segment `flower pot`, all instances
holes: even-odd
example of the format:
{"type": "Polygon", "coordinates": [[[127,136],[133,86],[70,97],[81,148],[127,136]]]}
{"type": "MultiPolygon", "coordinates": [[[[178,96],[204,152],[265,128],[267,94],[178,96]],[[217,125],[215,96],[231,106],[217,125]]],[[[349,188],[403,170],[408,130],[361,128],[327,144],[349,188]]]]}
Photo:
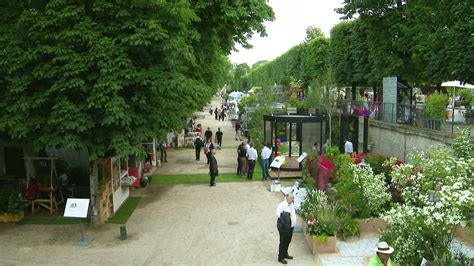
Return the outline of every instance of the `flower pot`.
{"type": "Polygon", "coordinates": [[[0,214],[0,223],[15,222],[21,221],[24,217],[24,213],[22,210],[20,213],[14,214],[4,213],[0,214]]]}
{"type": "Polygon", "coordinates": [[[327,240],[323,241],[312,239],[313,243],[312,251],[313,253],[314,254],[331,253],[335,253],[336,251],[336,243],[337,239],[336,236],[329,236],[328,235],[327,240]]]}
{"type": "Polygon", "coordinates": [[[334,236],[328,236],[326,241],[322,241],[314,238],[312,234],[311,236],[307,231],[308,228],[306,223],[304,221],[302,224],[303,232],[306,242],[309,248],[312,252],[314,254],[331,253],[335,253],[336,251],[336,244],[337,238],[334,236]]]}

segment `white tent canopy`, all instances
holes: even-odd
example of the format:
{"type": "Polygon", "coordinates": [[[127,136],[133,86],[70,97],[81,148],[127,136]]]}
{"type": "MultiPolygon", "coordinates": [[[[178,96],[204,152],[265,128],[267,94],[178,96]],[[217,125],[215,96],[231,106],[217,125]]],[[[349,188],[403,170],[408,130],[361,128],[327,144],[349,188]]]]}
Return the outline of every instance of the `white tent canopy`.
{"type": "Polygon", "coordinates": [[[230,97],[238,99],[237,98],[239,99],[243,97],[244,93],[242,92],[236,91],[234,91],[230,93],[229,96],[230,97]]]}
{"type": "Polygon", "coordinates": [[[467,84],[467,83],[463,85],[462,86],[460,81],[447,81],[449,82],[444,82],[440,85],[443,87],[454,87],[463,88],[474,89],[474,85],[470,84],[467,84]]]}

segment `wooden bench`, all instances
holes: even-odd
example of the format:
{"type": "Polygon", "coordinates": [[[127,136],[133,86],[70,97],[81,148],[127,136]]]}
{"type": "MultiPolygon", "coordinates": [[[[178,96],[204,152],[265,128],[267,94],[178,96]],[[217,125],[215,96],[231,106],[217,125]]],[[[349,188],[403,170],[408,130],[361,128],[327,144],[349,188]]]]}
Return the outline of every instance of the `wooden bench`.
{"type": "Polygon", "coordinates": [[[58,205],[56,199],[53,197],[49,199],[36,199],[31,201],[32,203],[32,214],[33,214],[40,209],[38,208],[41,206],[49,210],[51,214],[56,211],[58,210],[58,205]]]}

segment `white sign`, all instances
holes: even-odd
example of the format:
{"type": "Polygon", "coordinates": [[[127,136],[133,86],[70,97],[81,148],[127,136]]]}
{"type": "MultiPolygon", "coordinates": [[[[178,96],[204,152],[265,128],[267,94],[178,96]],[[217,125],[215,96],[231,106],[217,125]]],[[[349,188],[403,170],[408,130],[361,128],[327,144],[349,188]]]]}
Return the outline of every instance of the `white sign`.
{"type": "Polygon", "coordinates": [[[68,197],[67,202],[65,208],[64,217],[83,218],[87,218],[87,217],[89,206],[90,199],[69,198],[68,197]]]}
{"type": "Polygon", "coordinates": [[[296,160],[300,163],[307,157],[307,153],[306,152],[302,152],[304,153],[296,160]]]}
{"type": "Polygon", "coordinates": [[[137,178],[133,176],[130,176],[126,175],[121,178],[121,184],[125,185],[129,185],[130,186],[135,182],[137,178]]]}
{"type": "Polygon", "coordinates": [[[276,157],[272,162],[270,166],[271,167],[276,168],[280,168],[282,165],[284,161],[284,156],[283,158],[281,157],[276,157]]]}

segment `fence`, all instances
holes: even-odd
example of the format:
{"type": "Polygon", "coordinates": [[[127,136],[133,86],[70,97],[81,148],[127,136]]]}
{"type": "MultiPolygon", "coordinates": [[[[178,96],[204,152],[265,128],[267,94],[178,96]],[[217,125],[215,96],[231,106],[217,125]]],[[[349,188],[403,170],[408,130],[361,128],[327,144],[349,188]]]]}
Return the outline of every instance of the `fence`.
{"type": "Polygon", "coordinates": [[[376,102],[356,101],[340,101],[338,104],[338,108],[344,113],[382,121],[389,123],[406,124],[420,129],[429,130],[441,131],[451,135],[456,133],[458,127],[461,128],[469,127],[471,130],[471,137],[474,137],[472,124],[474,124],[474,109],[467,109],[463,107],[442,107],[445,111],[444,119],[431,119],[426,112],[426,106],[423,104],[413,104],[407,105],[376,102]]]}

